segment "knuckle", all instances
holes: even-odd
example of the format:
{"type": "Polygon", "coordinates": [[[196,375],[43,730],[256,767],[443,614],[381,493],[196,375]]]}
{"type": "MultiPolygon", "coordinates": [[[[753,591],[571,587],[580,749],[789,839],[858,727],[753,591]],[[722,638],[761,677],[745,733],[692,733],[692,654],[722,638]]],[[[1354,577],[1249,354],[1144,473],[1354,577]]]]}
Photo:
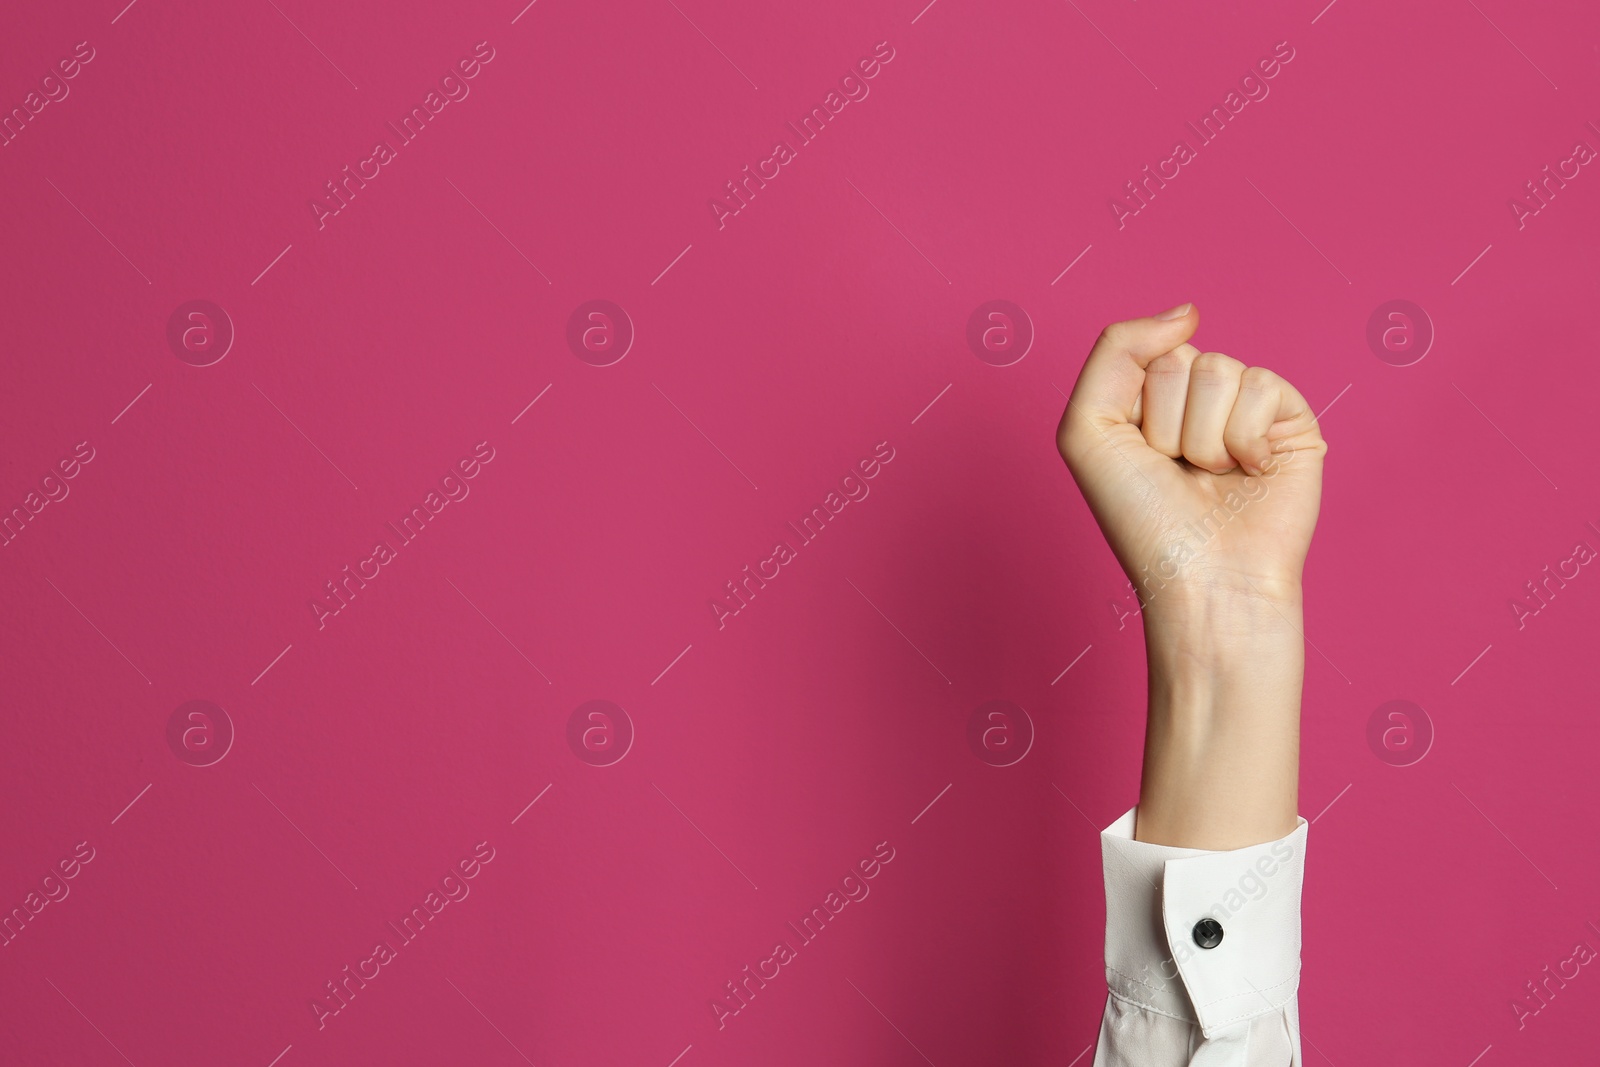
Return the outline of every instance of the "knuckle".
{"type": "Polygon", "coordinates": [[[1188,375],[1191,360],[1187,355],[1178,351],[1173,351],[1157,357],[1146,366],[1146,375],[1166,379],[1188,375]]]}
{"type": "Polygon", "coordinates": [[[1225,380],[1239,375],[1243,367],[1241,362],[1220,352],[1203,352],[1196,356],[1190,369],[1191,375],[1207,381],[1225,380]]]}
{"type": "Polygon", "coordinates": [[[1276,373],[1264,367],[1250,366],[1244,369],[1241,374],[1241,390],[1247,390],[1253,392],[1266,392],[1276,387],[1282,380],[1276,373]]]}
{"type": "Polygon", "coordinates": [[[1125,322],[1115,322],[1106,325],[1102,330],[1098,338],[1096,347],[1104,346],[1111,347],[1119,347],[1126,341],[1128,336],[1129,324],[1125,322]]]}

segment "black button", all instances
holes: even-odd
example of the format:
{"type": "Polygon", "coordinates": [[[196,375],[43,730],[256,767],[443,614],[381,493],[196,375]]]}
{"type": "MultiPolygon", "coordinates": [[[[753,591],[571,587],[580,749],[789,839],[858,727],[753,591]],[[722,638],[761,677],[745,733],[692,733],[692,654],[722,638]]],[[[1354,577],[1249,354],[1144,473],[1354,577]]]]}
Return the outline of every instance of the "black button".
{"type": "Polygon", "coordinates": [[[1221,943],[1224,935],[1223,928],[1220,923],[1211,918],[1204,918],[1194,925],[1192,932],[1193,939],[1201,949],[1212,949],[1221,943]]]}

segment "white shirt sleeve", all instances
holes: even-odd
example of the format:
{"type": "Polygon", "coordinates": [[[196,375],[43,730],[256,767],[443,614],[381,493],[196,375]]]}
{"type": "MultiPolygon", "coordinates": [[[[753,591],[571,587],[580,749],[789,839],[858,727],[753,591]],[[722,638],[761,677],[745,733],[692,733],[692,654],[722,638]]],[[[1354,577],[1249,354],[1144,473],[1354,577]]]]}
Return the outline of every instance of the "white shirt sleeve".
{"type": "Polygon", "coordinates": [[[1278,840],[1222,853],[1133,841],[1135,809],[1101,832],[1107,913],[1105,959],[1108,994],[1093,1067],[1298,1067],[1302,1065],[1297,999],[1301,940],[1300,907],[1308,823],[1301,817],[1294,832],[1278,840]]]}

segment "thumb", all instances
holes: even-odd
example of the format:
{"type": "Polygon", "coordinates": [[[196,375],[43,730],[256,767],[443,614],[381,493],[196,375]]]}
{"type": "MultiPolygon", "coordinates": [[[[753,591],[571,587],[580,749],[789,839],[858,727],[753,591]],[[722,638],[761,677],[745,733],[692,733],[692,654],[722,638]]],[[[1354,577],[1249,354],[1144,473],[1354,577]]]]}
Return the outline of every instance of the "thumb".
{"type": "Polygon", "coordinates": [[[1089,425],[1079,428],[1103,430],[1112,425],[1129,422],[1143,387],[1145,367],[1155,358],[1171,351],[1192,337],[1198,326],[1199,316],[1192,303],[1186,303],[1155,316],[1134,319],[1109,325],[1101,333],[1084,364],[1069,400],[1068,411],[1063,415],[1061,437],[1065,441],[1072,423],[1088,421],[1089,425]]]}

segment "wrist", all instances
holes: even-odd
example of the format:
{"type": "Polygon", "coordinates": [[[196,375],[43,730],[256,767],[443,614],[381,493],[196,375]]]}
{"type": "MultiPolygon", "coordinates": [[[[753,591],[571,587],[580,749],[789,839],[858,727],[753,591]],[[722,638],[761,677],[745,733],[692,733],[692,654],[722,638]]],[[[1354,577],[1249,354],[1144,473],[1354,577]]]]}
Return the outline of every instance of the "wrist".
{"type": "Polygon", "coordinates": [[[1280,660],[1286,651],[1303,647],[1303,602],[1299,580],[1268,581],[1257,579],[1243,589],[1166,590],[1168,595],[1147,604],[1142,613],[1148,659],[1152,674],[1213,676],[1236,668],[1247,670],[1266,661],[1280,660]]]}

